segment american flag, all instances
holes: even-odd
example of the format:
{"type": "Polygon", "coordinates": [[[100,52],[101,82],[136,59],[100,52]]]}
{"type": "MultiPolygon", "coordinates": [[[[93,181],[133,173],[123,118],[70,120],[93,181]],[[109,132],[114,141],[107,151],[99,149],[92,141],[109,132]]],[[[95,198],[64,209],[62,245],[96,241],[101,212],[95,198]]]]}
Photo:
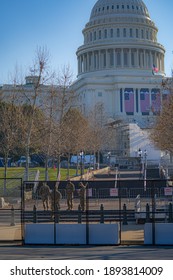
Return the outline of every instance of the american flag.
{"type": "Polygon", "coordinates": [[[153,64],[152,73],[154,76],[157,72],[158,74],[158,68],[154,65],[156,64],[153,64]]]}
{"type": "Polygon", "coordinates": [[[133,113],[134,111],[134,94],[133,89],[127,88],[126,90],[125,88],[124,95],[125,111],[127,113],[133,113]]]}
{"type": "Polygon", "coordinates": [[[150,105],[150,101],[149,90],[147,89],[141,89],[140,92],[140,102],[141,112],[145,113],[148,112],[150,105]]]}

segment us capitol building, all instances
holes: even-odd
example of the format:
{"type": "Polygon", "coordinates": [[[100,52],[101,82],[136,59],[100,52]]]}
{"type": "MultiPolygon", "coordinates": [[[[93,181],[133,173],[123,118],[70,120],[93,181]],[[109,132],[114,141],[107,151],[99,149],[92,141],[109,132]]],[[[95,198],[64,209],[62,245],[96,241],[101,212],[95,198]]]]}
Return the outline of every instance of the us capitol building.
{"type": "Polygon", "coordinates": [[[165,49],[157,40],[158,29],[150,17],[147,7],[142,0],[98,0],[92,9],[89,21],[85,26],[83,30],[84,44],[77,49],[78,71],[78,76],[73,86],[78,95],[78,103],[82,112],[87,115],[95,106],[102,106],[107,117],[113,125],[123,123],[120,129],[120,138],[116,143],[121,143],[121,147],[117,147],[121,155],[128,156],[135,156],[137,149],[148,149],[151,157],[158,157],[158,152],[153,150],[153,147],[148,138],[147,133],[148,128],[152,127],[155,117],[160,111],[162,99],[167,99],[167,92],[161,92],[161,83],[164,76],[164,61],[165,49]],[[126,125],[127,134],[122,129],[126,125]],[[157,68],[156,72],[151,70],[157,68]]]}
{"type": "MultiPolygon", "coordinates": [[[[148,156],[151,160],[160,160],[161,152],[156,149],[149,139],[149,133],[161,108],[162,100],[166,100],[168,96],[168,92],[162,90],[161,87],[162,80],[165,76],[164,71],[164,60],[165,50],[163,46],[157,42],[157,34],[158,30],[154,23],[151,19],[146,6],[142,0],[98,0],[92,9],[90,17],[83,30],[84,42],[77,50],[78,70],[77,78],[70,88],[77,95],[74,104],[87,117],[92,110],[98,109],[104,117],[104,121],[103,125],[107,125],[112,132],[112,142],[108,141],[107,146],[102,149],[105,154],[109,152],[113,156],[121,158],[137,157],[138,150],[147,150],[148,156]]],[[[32,95],[34,86],[38,78],[37,76],[26,76],[26,83],[23,87],[27,95],[32,95]]],[[[8,98],[14,91],[14,85],[4,85],[0,87],[0,95],[8,98]]],[[[52,87],[49,85],[41,85],[41,95],[37,100],[37,105],[42,107],[43,99],[52,87]]],[[[15,89],[20,91],[20,84],[15,89]]]]}

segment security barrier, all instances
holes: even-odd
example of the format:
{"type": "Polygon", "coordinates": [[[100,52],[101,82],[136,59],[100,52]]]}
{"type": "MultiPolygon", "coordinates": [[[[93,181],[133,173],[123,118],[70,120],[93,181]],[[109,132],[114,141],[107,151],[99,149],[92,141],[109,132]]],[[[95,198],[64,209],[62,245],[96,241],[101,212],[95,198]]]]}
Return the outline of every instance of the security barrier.
{"type": "MultiPolygon", "coordinates": [[[[115,231],[114,225],[118,225],[118,233],[119,239],[114,240],[114,244],[146,244],[145,238],[146,234],[145,224],[152,223],[152,235],[151,244],[155,244],[157,239],[156,232],[157,224],[169,224],[173,223],[172,194],[172,187],[169,187],[164,180],[147,180],[146,189],[144,189],[144,184],[143,180],[136,181],[130,180],[118,180],[115,188],[115,180],[109,181],[99,180],[101,181],[88,181],[83,182],[86,186],[85,209],[83,210],[81,206],[80,195],[79,191],[80,187],[78,181],[74,181],[75,189],[73,199],[73,210],[67,210],[68,206],[67,199],[66,180],[59,183],[58,189],[61,194],[61,198],[58,207],[53,198],[53,205],[49,199],[49,208],[44,210],[40,191],[43,181],[35,182],[25,182],[19,187],[7,191],[6,197],[4,199],[6,204],[9,200],[13,203],[0,208],[0,241],[16,240],[20,240],[26,243],[31,241],[28,236],[32,226],[37,231],[40,224],[40,231],[43,225],[53,227],[53,244],[66,244],[61,240],[55,237],[58,236],[57,229],[66,225],[70,226],[75,225],[79,228],[85,226],[85,244],[91,244],[91,230],[89,230],[91,225],[105,226],[112,225],[115,231]],[[8,194],[13,194],[12,197],[8,194]]],[[[51,181],[47,183],[53,196],[56,194],[56,182],[51,181]]],[[[106,242],[112,244],[111,239],[106,242]]],[[[106,244],[103,240],[99,242],[106,244]]]]}

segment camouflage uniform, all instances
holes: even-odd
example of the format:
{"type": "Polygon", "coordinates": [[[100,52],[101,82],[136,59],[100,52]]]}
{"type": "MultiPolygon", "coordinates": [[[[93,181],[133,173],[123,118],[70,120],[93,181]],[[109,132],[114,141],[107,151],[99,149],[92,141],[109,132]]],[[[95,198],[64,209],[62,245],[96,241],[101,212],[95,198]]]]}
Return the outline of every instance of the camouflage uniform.
{"type": "Polygon", "coordinates": [[[81,210],[84,211],[85,211],[86,201],[86,185],[84,185],[81,181],[79,184],[80,189],[79,192],[80,202],[81,210]]]}
{"type": "Polygon", "coordinates": [[[42,183],[44,184],[40,187],[39,194],[41,197],[43,204],[43,206],[44,210],[49,209],[49,202],[50,192],[51,194],[49,186],[45,183],[42,183]]]}
{"type": "Polygon", "coordinates": [[[73,196],[75,189],[75,187],[73,183],[69,181],[68,182],[66,186],[67,203],[68,209],[66,210],[72,210],[73,208],[73,196]]]}
{"type": "Polygon", "coordinates": [[[60,201],[62,198],[62,196],[60,192],[56,187],[55,190],[52,191],[51,196],[51,208],[53,212],[55,208],[56,211],[56,209],[60,209],[60,201]]]}

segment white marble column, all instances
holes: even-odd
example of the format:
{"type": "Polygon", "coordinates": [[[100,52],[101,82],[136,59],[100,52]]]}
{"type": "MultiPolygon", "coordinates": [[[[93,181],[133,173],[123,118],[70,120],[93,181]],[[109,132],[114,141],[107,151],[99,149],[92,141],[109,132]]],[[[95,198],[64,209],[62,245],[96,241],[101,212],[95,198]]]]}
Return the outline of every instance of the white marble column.
{"type": "Polygon", "coordinates": [[[131,60],[132,52],[130,48],[129,51],[129,63],[128,64],[130,65],[128,65],[131,69],[132,65],[132,58],[131,60]]]}
{"type": "Polygon", "coordinates": [[[80,74],[81,73],[80,68],[81,63],[80,58],[80,56],[78,56],[78,74],[80,74]]]}
{"type": "Polygon", "coordinates": [[[121,51],[121,67],[124,67],[124,52],[122,48],[121,51]]]}
{"type": "Polygon", "coordinates": [[[118,67],[117,66],[117,53],[115,48],[114,50],[114,68],[118,67]]]}
{"type": "Polygon", "coordinates": [[[138,114],[141,114],[141,110],[140,101],[140,88],[138,88],[138,114]]]}
{"type": "Polygon", "coordinates": [[[101,67],[101,52],[99,50],[98,55],[98,64],[99,66],[98,68],[100,71],[101,67]]]}
{"type": "Polygon", "coordinates": [[[136,65],[138,69],[139,67],[139,50],[137,48],[136,53],[136,65]]]}
{"type": "Polygon", "coordinates": [[[150,50],[149,55],[149,59],[150,61],[149,65],[151,69],[152,67],[152,63],[153,65],[152,60],[152,54],[150,50]]]}
{"type": "Polygon", "coordinates": [[[109,57],[110,59],[109,51],[110,50],[106,50],[106,68],[110,68],[109,57]]]}
{"type": "Polygon", "coordinates": [[[89,53],[87,51],[86,62],[86,70],[88,73],[89,70],[89,66],[90,68],[89,63],[89,53]]]}
{"type": "Polygon", "coordinates": [[[84,55],[81,55],[81,71],[83,74],[84,70],[84,55]]]}
{"type": "Polygon", "coordinates": [[[125,103],[124,92],[124,88],[122,88],[122,113],[125,113],[125,103]]]}
{"type": "Polygon", "coordinates": [[[157,66],[156,53],[157,52],[154,52],[154,63],[157,68],[157,66]]]}
{"type": "Polygon", "coordinates": [[[144,55],[143,53],[144,57],[144,68],[147,68],[146,53],[146,50],[144,50],[144,55]]]}

